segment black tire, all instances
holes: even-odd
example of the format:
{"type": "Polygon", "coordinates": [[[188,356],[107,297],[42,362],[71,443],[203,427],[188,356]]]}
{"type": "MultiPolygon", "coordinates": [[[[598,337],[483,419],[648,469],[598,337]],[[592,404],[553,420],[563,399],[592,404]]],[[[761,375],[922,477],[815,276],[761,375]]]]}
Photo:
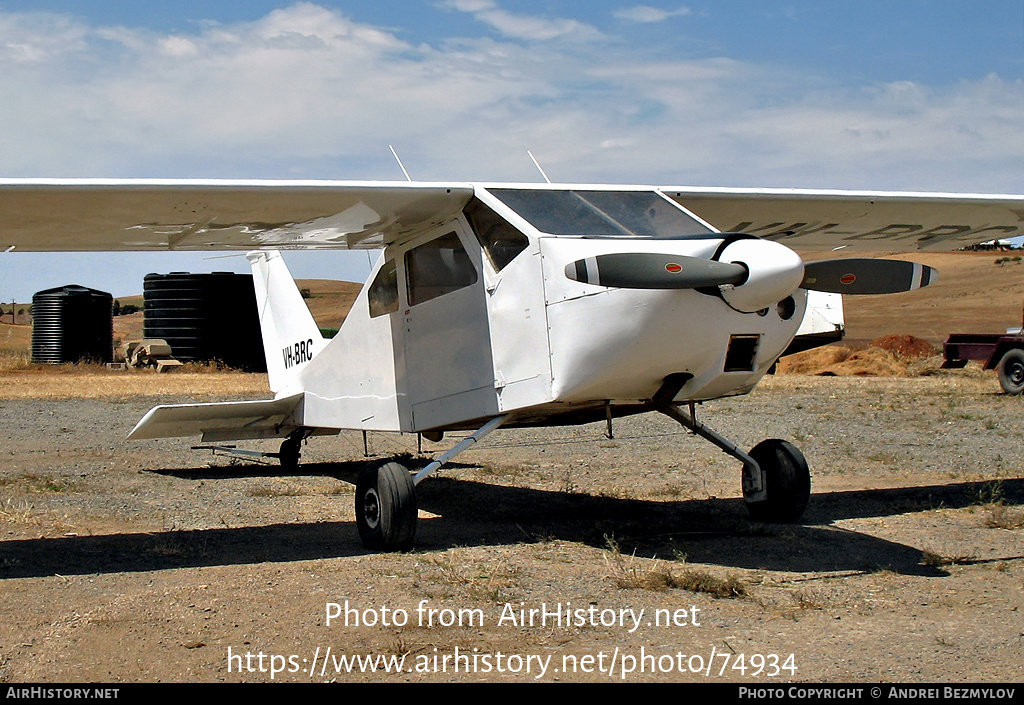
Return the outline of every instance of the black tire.
{"type": "Polygon", "coordinates": [[[1011,395],[1018,395],[1024,392],[1024,350],[1015,348],[1006,352],[998,364],[997,369],[1000,384],[1004,392],[1011,395]]]}
{"type": "Polygon", "coordinates": [[[297,470],[301,456],[301,448],[302,438],[289,436],[282,443],[279,450],[279,460],[282,470],[290,472],[297,470]]]}
{"type": "Polygon", "coordinates": [[[753,448],[749,454],[760,466],[764,475],[766,499],[759,502],[748,502],[747,507],[752,517],[758,521],[778,523],[793,523],[800,519],[807,505],[810,494],[810,474],[805,458],[799,450],[789,442],[777,439],[770,439],[762,442],[753,448]]]}
{"type": "Polygon", "coordinates": [[[355,503],[357,525],[362,542],[367,548],[384,551],[405,551],[411,549],[415,536],[417,513],[415,490],[412,476],[406,467],[396,462],[389,462],[381,466],[365,468],[360,474],[357,481],[355,503]]]}

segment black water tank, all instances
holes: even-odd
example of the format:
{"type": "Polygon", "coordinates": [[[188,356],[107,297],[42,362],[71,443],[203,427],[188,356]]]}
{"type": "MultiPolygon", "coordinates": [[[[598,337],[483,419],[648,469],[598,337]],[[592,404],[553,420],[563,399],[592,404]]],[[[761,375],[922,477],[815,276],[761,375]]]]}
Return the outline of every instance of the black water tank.
{"type": "Polygon", "coordinates": [[[59,364],[67,362],[90,361],[109,363],[113,357],[113,335],[112,298],[111,294],[76,285],[68,285],[39,292],[33,296],[32,311],[33,320],[32,343],[32,362],[59,364]]]}
{"type": "Polygon", "coordinates": [[[266,371],[266,366],[251,275],[229,273],[195,274],[174,272],[169,274],[148,274],[144,280],[144,334],[146,338],[160,338],[167,341],[175,358],[184,361],[219,361],[229,366],[252,371],[266,371]]]}

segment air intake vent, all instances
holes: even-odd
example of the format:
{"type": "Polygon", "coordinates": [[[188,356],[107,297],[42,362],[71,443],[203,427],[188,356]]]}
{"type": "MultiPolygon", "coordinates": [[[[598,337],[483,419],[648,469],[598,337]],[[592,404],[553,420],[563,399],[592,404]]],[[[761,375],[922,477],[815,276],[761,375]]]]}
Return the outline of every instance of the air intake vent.
{"type": "Polygon", "coordinates": [[[753,372],[760,338],[759,335],[731,335],[724,367],[724,372],[753,372]]]}

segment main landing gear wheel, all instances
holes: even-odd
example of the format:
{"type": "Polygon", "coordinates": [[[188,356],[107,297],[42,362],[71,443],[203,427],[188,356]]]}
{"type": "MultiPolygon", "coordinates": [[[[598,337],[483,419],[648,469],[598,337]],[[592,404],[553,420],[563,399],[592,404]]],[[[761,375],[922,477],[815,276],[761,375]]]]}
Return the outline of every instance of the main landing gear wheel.
{"type": "Polygon", "coordinates": [[[302,436],[288,436],[282,443],[278,453],[278,457],[282,470],[289,471],[293,471],[297,469],[301,455],[301,450],[302,436]]]}
{"type": "Polygon", "coordinates": [[[1024,392],[1024,350],[1016,348],[1007,351],[998,364],[997,370],[1000,384],[1004,392],[1011,395],[1018,395],[1024,392]]]}
{"type": "Polygon", "coordinates": [[[810,473],[805,459],[801,452],[791,443],[777,439],[770,439],[762,442],[753,448],[749,454],[761,467],[765,483],[766,499],[759,502],[748,502],[747,507],[752,517],[758,521],[781,523],[790,523],[798,521],[802,515],[808,502],[810,493],[810,473]]]}
{"type": "Polygon", "coordinates": [[[417,511],[414,482],[409,470],[399,462],[389,462],[381,466],[367,468],[360,472],[356,488],[355,507],[357,524],[361,540],[367,548],[386,551],[405,551],[412,547],[415,534],[417,511]]]}

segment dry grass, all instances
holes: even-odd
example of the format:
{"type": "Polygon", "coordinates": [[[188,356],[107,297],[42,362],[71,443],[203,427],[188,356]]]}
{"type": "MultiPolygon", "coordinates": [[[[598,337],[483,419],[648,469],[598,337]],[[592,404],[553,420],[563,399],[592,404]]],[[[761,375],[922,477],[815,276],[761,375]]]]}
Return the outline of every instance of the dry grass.
{"type": "Polygon", "coordinates": [[[480,562],[457,563],[448,555],[434,556],[421,564],[436,571],[433,580],[449,586],[459,586],[470,599],[489,601],[497,603],[511,599],[513,593],[518,586],[520,568],[516,565],[503,561],[479,563],[480,562]]]}
{"type": "Polygon", "coordinates": [[[31,325],[13,325],[6,322],[0,321],[0,354],[8,355],[21,354],[27,353],[31,346],[31,333],[32,329],[31,325]]]}
{"type": "Polygon", "coordinates": [[[154,538],[154,543],[148,550],[149,552],[162,557],[187,559],[202,558],[208,557],[209,553],[206,538],[195,539],[190,537],[180,538],[170,538],[162,536],[154,538]]]}
{"type": "Polygon", "coordinates": [[[39,525],[41,523],[39,519],[36,515],[31,504],[24,500],[16,502],[9,498],[4,498],[0,503],[0,522],[7,522],[39,525]]]}
{"type": "Polygon", "coordinates": [[[296,284],[302,289],[309,289],[312,296],[303,300],[320,327],[338,328],[344,320],[360,291],[362,285],[354,282],[325,280],[297,280],[296,284]]]}
{"type": "Polygon", "coordinates": [[[926,549],[922,553],[921,565],[932,567],[946,567],[952,565],[965,565],[970,564],[977,560],[977,557],[972,555],[952,555],[948,556],[939,554],[926,549]]]}
{"type": "Polygon", "coordinates": [[[692,569],[680,571],[674,570],[671,564],[656,560],[652,561],[638,558],[633,554],[624,556],[614,538],[606,537],[608,548],[605,554],[605,560],[609,565],[611,578],[619,588],[628,589],[665,590],[671,588],[683,589],[695,592],[708,594],[716,598],[727,598],[743,596],[747,593],[744,584],[736,577],[719,578],[705,571],[692,569]]]}
{"type": "Polygon", "coordinates": [[[788,356],[780,360],[777,374],[783,375],[796,374],[808,374],[834,376],[872,376],[903,377],[908,376],[908,363],[889,350],[876,347],[870,347],[856,351],[844,346],[826,346],[788,356]]]}
{"type": "MultiPolygon", "coordinates": [[[[167,395],[193,396],[197,398],[238,395],[270,395],[266,375],[229,371],[216,363],[189,363],[169,373],[158,374],[153,370],[109,370],[103,364],[85,363],[54,365],[32,363],[30,358],[31,344],[31,325],[0,324],[0,399],[21,399],[98,398],[167,395]]],[[[115,317],[115,325],[133,316],[115,317]]],[[[138,327],[141,327],[141,314],[136,314],[138,327]]]]}
{"type": "Polygon", "coordinates": [[[28,354],[19,350],[8,348],[0,348],[0,373],[25,371],[31,368],[31,364],[28,359],[28,354]]]}
{"type": "Polygon", "coordinates": [[[673,587],[684,589],[695,592],[708,594],[716,598],[732,598],[746,595],[746,587],[735,575],[722,579],[705,571],[689,570],[678,574],[674,574],[672,578],[673,587]]]}
{"type": "Polygon", "coordinates": [[[793,592],[792,595],[796,608],[802,610],[814,610],[823,609],[826,605],[826,601],[817,593],[805,588],[793,592]]]}
{"type": "Polygon", "coordinates": [[[348,483],[340,482],[331,484],[323,490],[312,486],[305,486],[276,479],[267,479],[264,484],[253,485],[247,490],[247,494],[252,497],[265,498],[297,497],[302,496],[333,496],[354,494],[355,490],[354,486],[348,483]]]}
{"type": "Polygon", "coordinates": [[[35,365],[27,363],[20,368],[6,366],[0,358],[0,399],[117,398],[140,396],[174,395],[191,396],[200,398],[239,395],[270,395],[266,374],[260,374],[225,371],[212,366],[192,365],[171,373],[159,374],[151,370],[108,370],[103,365],[81,363],[72,365],[35,365]]]}
{"type": "Polygon", "coordinates": [[[1024,510],[1008,507],[1002,504],[994,504],[988,508],[984,521],[984,525],[989,528],[999,528],[1012,530],[1024,528],[1024,510]]]}
{"type": "Polygon", "coordinates": [[[33,473],[29,473],[24,475],[28,491],[35,493],[61,493],[75,489],[73,484],[59,477],[56,478],[49,475],[40,475],[33,473]]]}
{"type": "Polygon", "coordinates": [[[671,568],[660,561],[645,561],[634,556],[623,557],[621,553],[612,552],[612,557],[609,561],[611,577],[616,586],[623,589],[665,590],[673,586],[671,568]]]}
{"type": "Polygon", "coordinates": [[[969,366],[963,370],[949,370],[943,376],[930,376],[914,378],[882,378],[866,379],[856,376],[823,378],[819,376],[799,374],[765,376],[759,383],[754,393],[777,391],[793,392],[798,391],[820,392],[827,391],[839,397],[849,394],[862,394],[867,385],[880,396],[897,396],[911,390],[919,403],[948,404],[950,399],[968,395],[990,395],[999,388],[994,376],[990,371],[982,371],[979,366],[969,366]]]}

